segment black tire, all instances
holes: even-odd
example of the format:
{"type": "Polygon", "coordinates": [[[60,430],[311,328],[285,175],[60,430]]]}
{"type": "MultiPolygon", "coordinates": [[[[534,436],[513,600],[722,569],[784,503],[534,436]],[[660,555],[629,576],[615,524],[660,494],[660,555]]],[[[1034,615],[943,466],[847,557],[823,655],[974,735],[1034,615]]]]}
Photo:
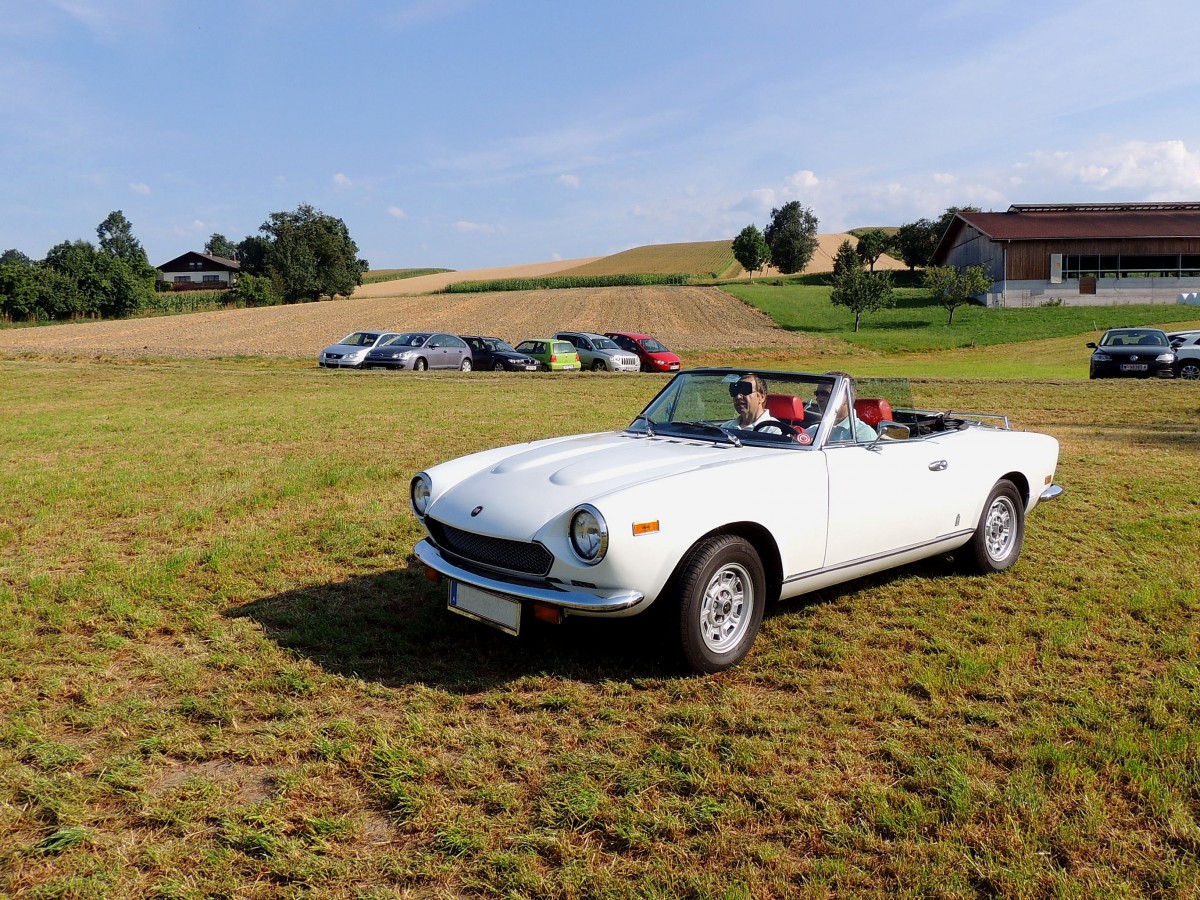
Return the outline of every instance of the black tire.
{"type": "Polygon", "coordinates": [[[424,371],[427,367],[427,361],[423,358],[418,358],[415,362],[413,367],[415,371],[424,371]]]}
{"type": "Polygon", "coordinates": [[[761,560],[751,544],[738,536],[722,535],[703,540],[690,550],[677,574],[675,596],[678,612],[678,632],[684,658],[694,671],[707,674],[726,670],[742,660],[753,645],[763,618],[766,596],[766,580],[761,560]]]}
{"type": "Polygon", "coordinates": [[[468,372],[472,371],[472,362],[470,357],[465,357],[462,361],[460,367],[460,371],[464,372],[468,372]]]}
{"type": "Polygon", "coordinates": [[[504,371],[505,367],[503,362],[498,361],[493,364],[493,371],[504,371]]]}
{"type": "Polygon", "coordinates": [[[1181,379],[1188,380],[1196,380],[1200,379],[1200,360],[1189,359],[1178,360],[1176,368],[1176,376],[1181,379]]]}
{"type": "Polygon", "coordinates": [[[593,371],[605,371],[607,367],[603,361],[599,359],[593,360],[593,362],[591,367],[593,371]]]}
{"type": "Polygon", "coordinates": [[[980,574],[988,574],[1002,571],[1014,565],[1019,557],[1023,545],[1025,505],[1019,491],[1010,481],[1001,480],[994,487],[985,502],[977,528],[970,541],[954,555],[962,570],[980,574]]]}

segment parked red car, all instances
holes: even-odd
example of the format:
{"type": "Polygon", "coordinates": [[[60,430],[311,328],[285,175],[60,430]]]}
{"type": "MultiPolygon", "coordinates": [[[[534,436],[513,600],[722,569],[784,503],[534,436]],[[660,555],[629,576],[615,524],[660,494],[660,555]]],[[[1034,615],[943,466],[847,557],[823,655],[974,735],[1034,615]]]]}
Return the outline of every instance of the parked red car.
{"type": "Polygon", "coordinates": [[[610,338],[622,348],[637,355],[641,363],[641,370],[647,372],[678,372],[681,367],[681,358],[670,351],[654,337],[645,334],[630,332],[607,332],[606,336],[610,338]]]}

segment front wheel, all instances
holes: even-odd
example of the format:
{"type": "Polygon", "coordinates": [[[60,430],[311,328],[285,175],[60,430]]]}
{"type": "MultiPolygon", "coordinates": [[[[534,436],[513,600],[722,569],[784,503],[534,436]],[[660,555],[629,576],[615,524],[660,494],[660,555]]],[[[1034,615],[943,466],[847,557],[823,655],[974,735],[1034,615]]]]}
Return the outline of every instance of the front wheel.
{"type": "Polygon", "coordinates": [[[503,363],[504,362],[496,361],[492,367],[494,371],[504,371],[505,367],[503,363]]]}
{"type": "Polygon", "coordinates": [[[460,370],[463,372],[470,372],[472,369],[472,362],[469,357],[463,359],[460,366],[460,370]]]}
{"type": "Polygon", "coordinates": [[[423,358],[418,358],[415,362],[413,368],[417,371],[424,371],[427,367],[427,361],[423,358]]]}
{"type": "Polygon", "coordinates": [[[958,551],[956,559],[966,571],[985,574],[1002,571],[1014,565],[1021,553],[1024,531],[1024,504],[1018,489],[1009,481],[1001,479],[992,490],[987,499],[978,525],[969,543],[958,551]]]}
{"type": "Polygon", "coordinates": [[[1176,372],[1177,378],[1188,380],[1195,380],[1200,379],[1200,361],[1191,359],[1180,360],[1177,364],[1176,372]]]}
{"type": "Polygon", "coordinates": [[[738,536],[723,535],[707,539],[696,545],[688,554],[679,573],[677,592],[681,648],[687,663],[698,673],[712,673],[725,670],[742,661],[754,643],[764,614],[766,581],[761,560],[751,544],[738,536]]]}
{"type": "Polygon", "coordinates": [[[601,360],[598,359],[593,361],[593,363],[591,367],[593,371],[605,371],[606,367],[605,363],[601,360]]]}

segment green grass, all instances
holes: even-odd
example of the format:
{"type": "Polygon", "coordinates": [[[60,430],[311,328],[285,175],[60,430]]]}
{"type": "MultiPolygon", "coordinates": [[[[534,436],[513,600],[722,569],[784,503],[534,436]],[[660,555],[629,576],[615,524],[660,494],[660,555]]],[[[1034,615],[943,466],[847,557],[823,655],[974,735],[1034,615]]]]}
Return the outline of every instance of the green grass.
{"type": "Polygon", "coordinates": [[[973,358],[1001,348],[957,351],[959,370],[913,383],[919,404],[1009,412],[1015,425],[1057,435],[1066,497],[1031,516],[1022,562],[996,578],[959,577],[940,559],[780,605],[744,665],[713,678],[678,675],[642,623],[569,622],[510,638],[449,615],[410,557],[419,530],[406,504],[409,476],[431,462],[501,443],[624,424],[664,382],[656,376],[348,373],[283,362],[0,359],[0,895],[39,897],[764,897],[1195,896],[1200,890],[1200,608],[1193,563],[1200,555],[1200,501],[1195,488],[1200,396],[1193,383],[974,378],[973,358]]]}
{"type": "Polygon", "coordinates": [[[1197,308],[1181,305],[1068,306],[990,309],[972,305],[958,308],[952,324],[947,324],[948,314],[922,287],[897,287],[895,307],[863,316],[860,332],[853,333],[853,312],[829,303],[830,287],[814,283],[756,284],[721,284],[726,292],[762,310],[785,329],[838,338],[861,348],[884,353],[915,352],[978,347],[1087,334],[1090,341],[1109,327],[1152,324],[1173,330],[1196,324],[1197,308]]]}

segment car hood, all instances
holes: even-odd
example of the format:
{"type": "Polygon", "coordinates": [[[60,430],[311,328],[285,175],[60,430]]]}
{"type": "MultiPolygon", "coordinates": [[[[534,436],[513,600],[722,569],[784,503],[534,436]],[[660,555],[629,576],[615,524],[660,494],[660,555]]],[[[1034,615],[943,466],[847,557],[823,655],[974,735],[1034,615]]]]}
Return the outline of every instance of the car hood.
{"type": "Polygon", "coordinates": [[[438,467],[430,470],[436,495],[427,512],[431,518],[479,533],[529,540],[549,520],[584,502],[602,505],[603,497],[630,489],[661,478],[712,467],[744,465],[763,456],[780,454],[781,450],[672,438],[652,438],[620,432],[579,436],[512,447],[506,454],[437,495],[438,467]]]}
{"type": "Polygon", "coordinates": [[[324,348],[323,353],[335,353],[345,355],[366,352],[371,348],[359,345],[335,344],[324,348]]]}
{"type": "Polygon", "coordinates": [[[1142,345],[1137,346],[1126,346],[1098,347],[1093,353],[1104,353],[1114,357],[1127,358],[1135,356],[1142,358],[1154,358],[1162,354],[1173,352],[1169,346],[1161,345],[1142,345]]]}

